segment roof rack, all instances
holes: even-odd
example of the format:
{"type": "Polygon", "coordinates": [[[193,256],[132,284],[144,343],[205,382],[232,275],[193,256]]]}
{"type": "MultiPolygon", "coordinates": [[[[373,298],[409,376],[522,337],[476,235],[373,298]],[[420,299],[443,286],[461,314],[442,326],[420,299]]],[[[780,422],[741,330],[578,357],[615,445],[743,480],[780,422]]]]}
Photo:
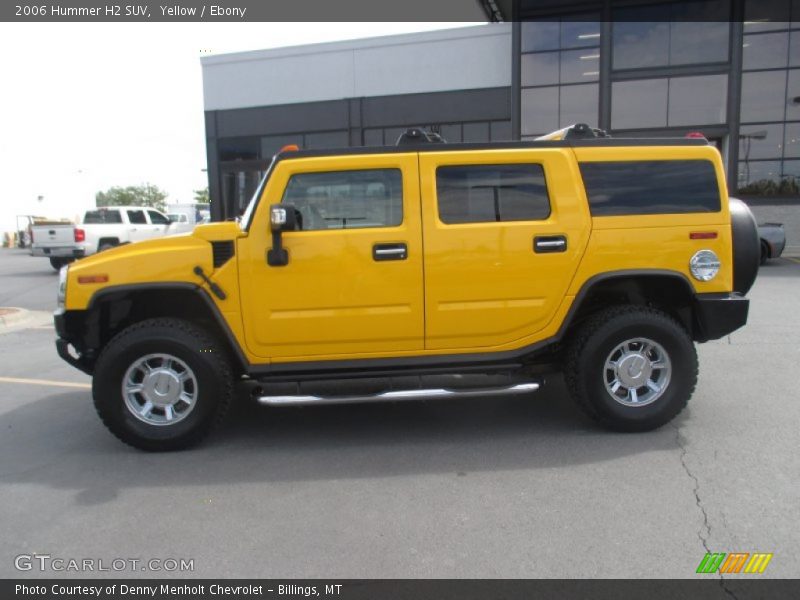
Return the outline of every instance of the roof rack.
{"type": "Polygon", "coordinates": [[[398,138],[396,142],[396,146],[404,146],[425,144],[432,143],[446,143],[446,141],[438,132],[431,132],[418,128],[409,128],[402,134],[398,138]]]}
{"type": "Polygon", "coordinates": [[[536,138],[535,141],[549,141],[575,139],[585,139],[608,138],[612,137],[606,131],[598,128],[593,128],[584,123],[577,123],[536,138]]]}

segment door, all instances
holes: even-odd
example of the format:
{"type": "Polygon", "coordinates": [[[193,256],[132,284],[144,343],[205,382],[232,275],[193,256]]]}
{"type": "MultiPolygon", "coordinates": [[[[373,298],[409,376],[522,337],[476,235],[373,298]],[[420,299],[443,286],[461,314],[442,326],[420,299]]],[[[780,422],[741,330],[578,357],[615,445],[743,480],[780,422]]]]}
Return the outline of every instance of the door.
{"type": "Polygon", "coordinates": [[[150,237],[159,237],[167,235],[170,222],[168,218],[160,212],[153,210],[149,210],[147,211],[150,224],[150,237]]]}
{"type": "Polygon", "coordinates": [[[134,242],[152,238],[151,225],[148,223],[144,209],[127,209],[127,216],[129,221],[128,232],[130,241],[134,242]]]}
{"type": "Polygon", "coordinates": [[[422,269],[422,247],[417,156],[413,153],[280,160],[274,167],[250,224],[248,236],[239,240],[241,301],[247,346],[254,355],[276,361],[292,361],[379,357],[423,349],[424,311],[422,269]],[[290,258],[286,266],[268,266],[266,255],[272,244],[269,222],[269,205],[279,203],[291,206],[299,213],[299,230],[282,233],[282,242],[290,258]]]}
{"type": "Polygon", "coordinates": [[[420,153],[420,165],[425,254],[424,266],[426,313],[426,350],[476,351],[513,349],[538,341],[561,304],[588,240],[591,218],[579,184],[580,176],[570,149],[563,148],[523,149],[450,153],[444,152],[420,153]]]}

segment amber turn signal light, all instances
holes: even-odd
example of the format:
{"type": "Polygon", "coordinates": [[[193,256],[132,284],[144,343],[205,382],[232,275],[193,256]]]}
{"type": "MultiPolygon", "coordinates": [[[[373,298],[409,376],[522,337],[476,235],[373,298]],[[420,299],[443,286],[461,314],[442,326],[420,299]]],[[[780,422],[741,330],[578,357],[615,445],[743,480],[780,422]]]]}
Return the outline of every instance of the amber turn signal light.
{"type": "Polygon", "coordinates": [[[108,282],[109,278],[107,274],[103,274],[101,275],[94,275],[78,276],[78,284],[103,283],[108,282]]]}

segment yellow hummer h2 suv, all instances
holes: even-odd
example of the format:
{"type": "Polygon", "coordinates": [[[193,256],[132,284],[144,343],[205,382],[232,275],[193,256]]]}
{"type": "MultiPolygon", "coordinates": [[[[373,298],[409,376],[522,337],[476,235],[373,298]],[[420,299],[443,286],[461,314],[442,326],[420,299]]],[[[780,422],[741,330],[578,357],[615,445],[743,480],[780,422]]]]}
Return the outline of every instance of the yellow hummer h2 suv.
{"type": "Polygon", "coordinates": [[[276,155],[240,221],[200,225],[191,233],[114,248],[62,268],[56,321],[58,355],[93,378],[94,404],[105,425],[124,442],[145,450],[179,449],[197,442],[221,420],[234,397],[234,383],[246,381],[261,404],[286,406],[532,393],[544,382],[543,374],[561,368],[571,395],[585,412],[610,429],[646,431],[667,423],[684,408],[696,385],[698,366],[694,343],[719,338],[746,324],[749,301],[744,297],[758,273],[759,247],[755,222],[745,204],[728,198],[720,153],[704,139],[612,139],[582,124],[532,142],[451,145],[426,132],[409,129],[396,146],[325,151],[285,150],[276,155]]]}

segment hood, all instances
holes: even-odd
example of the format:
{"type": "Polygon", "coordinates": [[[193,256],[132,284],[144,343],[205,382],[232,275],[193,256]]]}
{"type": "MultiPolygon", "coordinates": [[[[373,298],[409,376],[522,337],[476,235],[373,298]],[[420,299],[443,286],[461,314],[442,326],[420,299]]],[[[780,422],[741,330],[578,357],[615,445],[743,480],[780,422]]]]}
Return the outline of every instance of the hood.
{"type": "Polygon", "coordinates": [[[209,276],[214,272],[213,259],[213,242],[234,241],[245,234],[236,222],[224,222],[197,226],[192,233],[176,235],[119,246],[77,261],[69,266],[67,292],[72,304],[83,305],[98,289],[121,285],[152,284],[186,282],[194,284],[202,283],[193,270],[199,265],[209,276]],[[97,282],[81,283],[78,278],[97,277],[97,282]]]}

